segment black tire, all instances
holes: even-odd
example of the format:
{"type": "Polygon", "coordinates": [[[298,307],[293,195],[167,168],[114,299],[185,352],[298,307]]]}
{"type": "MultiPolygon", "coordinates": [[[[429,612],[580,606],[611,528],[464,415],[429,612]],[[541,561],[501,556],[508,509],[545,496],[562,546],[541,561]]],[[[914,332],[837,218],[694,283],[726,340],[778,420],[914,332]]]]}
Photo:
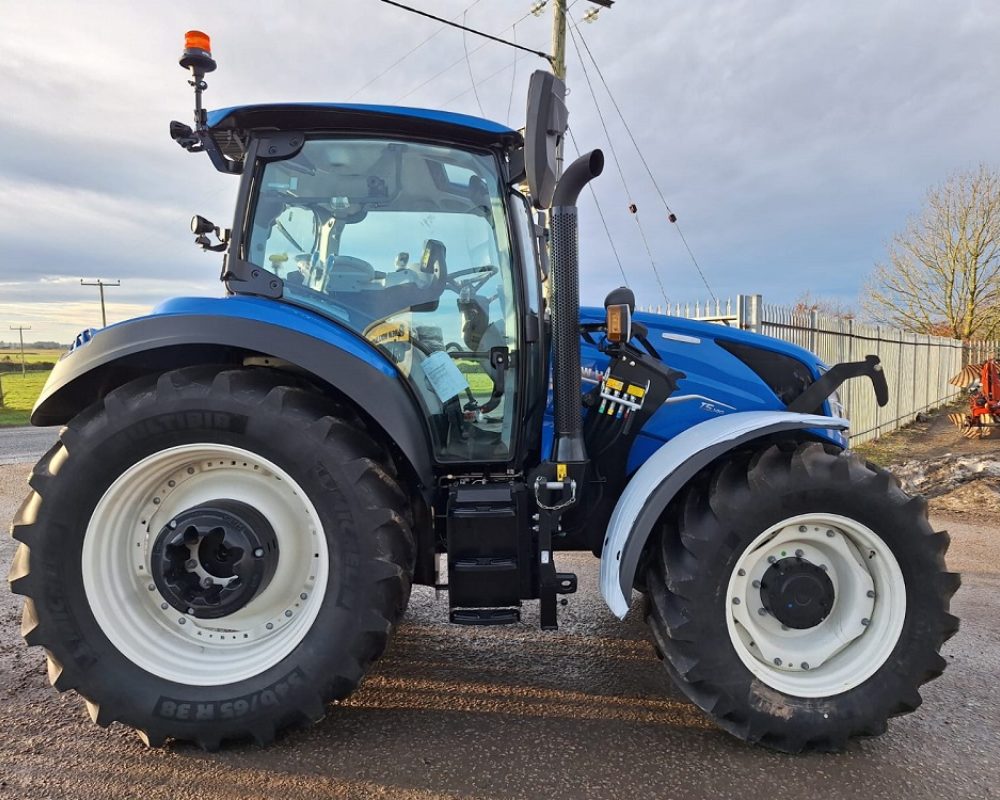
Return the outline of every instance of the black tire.
{"type": "Polygon", "coordinates": [[[193,741],[205,749],[216,749],[223,740],[251,738],[264,745],[286,726],[316,721],[324,716],[326,703],[349,695],[382,652],[408,601],[415,558],[411,509],[385,448],[368,433],[355,413],[271,370],[193,367],[137,380],[116,390],[71,421],[61,434],[61,441],[37,464],[29,480],[32,490],[13,521],[12,534],[20,543],[10,574],[11,590],[24,596],[22,634],[29,645],[45,647],[50,680],[58,691],[73,689],[84,697],[93,720],[104,727],[115,720],[138,730],[148,745],[160,745],[168,738],[193,741]],[[246,680],[218,685],[184,685],[149,672],[126,658],[104,633],[89,606],[82,576],[81,557],[87,524],[104,492],[121,473],[144,457],[181,444],[204,442],[235,446],[259,455],[284,470],[311,500],[321,523],[329,554],[329,579],[314,621],[288,656],[246,680]]]}
{"type": "Polygon", "coordinates": [[[948,613],[950,599],[959,586],[959,575],[947,572],[943,558],[950,538],[930,528],[924,500],[906,495],[892,476],[848,453],[831,452],[818,443],[787,444],[735,455],[700,474],[671,507],[647,569],[646,617],[665,668],[679,688],[725,730],[744,740],[787,752],[842,750],[850,737],[883,734],[889,717],[914,711],[921,703],[918,687],[941,674],[947,663],[938,650],[958,629],[958,619],[948,613]],[[752,673],[738,655],[727,628],[729,582],[739,558],[756,537],[778,523],[801,514],[826,512],[855,519],[879,535],[897,559],[906,587],[905,619],[896,645],[883,665],[859,686],[827,697],[799,697],[777,691],[752,673]]]}

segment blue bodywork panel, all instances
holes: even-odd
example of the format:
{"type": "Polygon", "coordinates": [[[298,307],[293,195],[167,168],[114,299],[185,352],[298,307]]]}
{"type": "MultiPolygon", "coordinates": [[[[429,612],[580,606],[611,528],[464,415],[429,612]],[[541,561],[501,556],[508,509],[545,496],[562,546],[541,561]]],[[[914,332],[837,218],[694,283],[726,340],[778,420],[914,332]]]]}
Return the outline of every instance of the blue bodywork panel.
{"type": "MultiPolygon", "coordinates": [[[[301,307],[246,295],[235,295],[221,298],[193,297],[172,298],[159,304],[150,315],[197,315],[246,318],[272,325],[285,327],[322,341],[366,362],[394,380],[399,378],[399,373],[391,362],[371,345],[350,330],[301,307]]],[[[128,320],[118,325],[126,325],[134,320],[128,320]]]]}
{"type": "MultiPolygon", "coordinates": [[[[786,406],[748,365],[717,344],[721,341],[740,342],[795,358],[807,366],[815,379],[825,366],[809,351],[780,340],[715,324],[638,312],[634,318],[649,329],[649,340],[668,366],[685,373],[672,397],[701,396],[688,400],[665,404],[650,418],[632,446],[627,471],[632,473],[668,440],[699,423],[721,415],[741,411],[783,410],[786,406]]],[[[149,316],[198,315],[217,317],[244,318],[297,331],[364,361],[393,381],[401,378],[395,366],[370,344],[342,326],[318,314],[290,304],[243,295],[220,298],[186,297],[169,299],[157,306],[149,316]]],[[[598,348],[583,341],[581,366],[603,373],[609,360],[598,348]]],[[[543,430],[542,453],[549,453],[553,433],[551,395],[543,430]]],[[[817,429],[811,433],[840,447],[847,447],[846,435],[834,430],[817,429]]],[[[604,320],[604,309],[585,308],[580,311],[582,322],[598,322],[604,320]]],[[[89,330],[74,343],[74,349],[82,349],[102,332],[89,330]]],[[[137,320],[129,320],[104,329],[128,325],[137,320]]]]}
{"type": "MultiPolygon", "coordinates": [[[[666,441],[697,424],[721,415],[741,411],[784,410],[786,406],[749,366],[717,344],[719,340],[743,343],[792,357],[808,367],[814,378],[818,378],[825,367],[815,355],[804,349],[784,341],[718,324],[647,313],[636,313],[634,319],[649,328],[648,339],[667,365],[685,374],[672,398],[697,394],[714,402],[697,399],[663,405],[648,421],[633,445],[628,464],[629,473],[633,472],[666,441]]],[[[583,342],[581,357],[582,366],[602,373],[609,360],[597,347],[583,342]]],[[[818,429],[812,434],[843,448],[847,448],[847,437],[839,431],[818,429]]],[[[552,407],[550,398],[543,437],[542,452],[549,453],[552,439],[552,407]]],[[[581,308],[581,322],[602,322],[605,316],[604,308],[581,308]]]]}
{"type": "Polygon", "coordinates": [[[256,104],[237,106],[207,111],[207,125],[211,128],[219,126],[229,118],[244,112],[285,109],[304,109],[330,111],[344,111],[365,112],[412,119],[420,119],[473,129],[489,133],[518,136],[517,132],[508,127],[492,121],[468,115],[438,110],[410,107],[382,105],[342,103],[283,103],[279,104],[256,104]]]}

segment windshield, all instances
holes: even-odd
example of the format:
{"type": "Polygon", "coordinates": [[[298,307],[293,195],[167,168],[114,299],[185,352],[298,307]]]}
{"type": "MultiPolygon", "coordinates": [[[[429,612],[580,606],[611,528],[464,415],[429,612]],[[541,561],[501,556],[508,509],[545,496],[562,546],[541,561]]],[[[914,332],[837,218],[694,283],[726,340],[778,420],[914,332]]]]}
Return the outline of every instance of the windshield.
{"type": "Polygon", "coordinates": [[[510,459],[515,415],[517,326],[515,286],[503,191],[494,156],[441,146],[379,139],[311,139],[293,159],[267,163],[260,177],[247,258],[284,278],[284,299],[309,307],[357,331],[384,352],[412,384],[428,418],[439,460],[505,461],[510,459]]]}

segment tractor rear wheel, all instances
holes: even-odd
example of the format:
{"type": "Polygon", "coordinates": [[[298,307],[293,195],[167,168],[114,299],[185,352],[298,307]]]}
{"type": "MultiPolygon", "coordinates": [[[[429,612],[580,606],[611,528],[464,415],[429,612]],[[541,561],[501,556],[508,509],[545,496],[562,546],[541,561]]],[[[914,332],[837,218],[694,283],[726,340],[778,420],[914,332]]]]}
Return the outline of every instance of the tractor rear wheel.
{"type": "Polygon", "coordinates": [[[136,728],[151,746],[176,737],[213,750],[225,739],[250,738],[266,744],[283,727],[322,718],[326,702],[349,695],[383,649],[408,600],[415,556],[408,501],[386,452],[349,410],[269,370],[196,367],[140,379],[115,390],[69,423],[56,446],[34,467],[30,493],[14,521],[12,535],[21,542],[10,575],[12,591],[25,595],[22,632],[28,644],[46,648],[50,681],[59,690],[74,689],[85,698],[93,720],[102,726],[117,721],[136,728]]]}
{"type": "Polygon", "coordinates": [[[889,717],[915,710],[920,704],[919,686],[941,674],[946,664],[938,649],[957,630],[958,620],[948,613],[950,598],[959,586],[959,576],[946,571],[943,556],[950,539],[929,527],[924,501],[904,494],[892,476],[847,453],[830,452],[818,443],[780,445],[732,457],[703,473],[679,496],[648,569],[647,619],[668,672],[683,692],[726,730],[743,739],[787,752],[842,749],[851,736],[883,734],[889,717]]]}

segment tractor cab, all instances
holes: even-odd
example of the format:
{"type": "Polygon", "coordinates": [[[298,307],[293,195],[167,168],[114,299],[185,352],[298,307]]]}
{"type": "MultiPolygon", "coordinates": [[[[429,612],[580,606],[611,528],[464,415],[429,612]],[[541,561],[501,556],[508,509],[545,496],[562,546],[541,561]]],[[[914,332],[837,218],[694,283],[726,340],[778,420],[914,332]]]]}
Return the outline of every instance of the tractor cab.
{"type": "Polygon", "coordinates": [[[243,184],[232,232],[225,235],[229,245],[224,278],[230,292],[260,294],[313,311],[354,332],[382,352],[407,380],[427,422],[437,461],[506,464],[517,456],[517,422],[525,417],[523,382],[527,371],[537,379],[543,365],[538,341],[540,291],[534,237],[527,202],[514,186],[523,176],[516,165],[522,137],[508,128],[461,115],[377,106],[283,104],[232,108],[206,115],[208,147],[217,147],[226,170],[241,172],[243,184]]]}

